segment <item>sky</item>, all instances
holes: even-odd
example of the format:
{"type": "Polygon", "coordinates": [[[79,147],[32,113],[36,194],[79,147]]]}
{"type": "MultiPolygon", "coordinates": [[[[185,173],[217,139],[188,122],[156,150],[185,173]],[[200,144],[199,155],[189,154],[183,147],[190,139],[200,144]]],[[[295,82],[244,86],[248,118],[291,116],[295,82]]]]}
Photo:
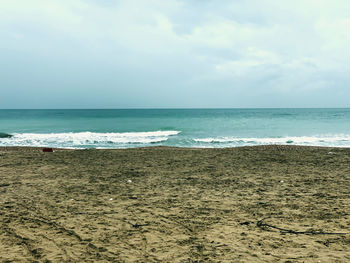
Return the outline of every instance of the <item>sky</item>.
{"type": "Polygon", "coordinates": [[[346,0],[215,0],[20,0],[0,0],[0,108],[225,108],[290,107],[350,107],[350,3],[346,0]]]}

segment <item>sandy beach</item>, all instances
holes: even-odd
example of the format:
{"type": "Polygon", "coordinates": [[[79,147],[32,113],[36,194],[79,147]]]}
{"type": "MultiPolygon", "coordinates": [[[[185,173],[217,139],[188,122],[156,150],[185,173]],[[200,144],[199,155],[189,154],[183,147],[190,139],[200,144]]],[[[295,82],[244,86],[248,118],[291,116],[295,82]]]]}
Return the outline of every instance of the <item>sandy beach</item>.
{"type": "Polygon", "coordinates": [[[52,153],[43,153],[40,148],[0,148],[0,262],[350,262],[350,149],[289,146],[259,146],[251,147],[219,149],[193,149],[158,147],[120,150],[56,150],[52,153]]]}

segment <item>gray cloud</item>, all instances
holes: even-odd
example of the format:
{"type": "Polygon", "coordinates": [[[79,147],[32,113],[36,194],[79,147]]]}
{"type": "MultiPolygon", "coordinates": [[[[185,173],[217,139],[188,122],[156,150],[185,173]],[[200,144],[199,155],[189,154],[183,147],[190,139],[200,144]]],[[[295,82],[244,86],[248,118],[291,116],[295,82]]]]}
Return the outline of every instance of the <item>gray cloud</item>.
{"type": "Polygon", "coordinates": [[[252,0],[242,1],[163,1],[159,0],[139,1],[51,0],[15,1],[3,0],[0,9],[0,33],[2,37],[0,44],[0,92],[0,108],[76,107],[276,107],[341,107],[350,106],[345,97],[350,95],[348,74],[350,57],[350,7],[346,1],[315,0],[293,1],[252,0]]]}

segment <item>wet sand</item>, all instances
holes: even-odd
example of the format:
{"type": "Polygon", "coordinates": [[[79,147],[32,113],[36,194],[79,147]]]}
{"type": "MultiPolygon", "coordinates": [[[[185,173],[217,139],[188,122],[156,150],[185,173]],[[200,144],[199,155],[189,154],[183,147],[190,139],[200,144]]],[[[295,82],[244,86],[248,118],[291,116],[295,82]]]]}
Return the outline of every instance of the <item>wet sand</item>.
{"type": "Polygon", "coordinates": [[[350,149],[285,146],[261,146],[225,149],[188,149],[160,147],[120,150],[57,150],[53,153],[44,153],[38,148],[0,148],[0,262],[350,262],[350,149]]]}

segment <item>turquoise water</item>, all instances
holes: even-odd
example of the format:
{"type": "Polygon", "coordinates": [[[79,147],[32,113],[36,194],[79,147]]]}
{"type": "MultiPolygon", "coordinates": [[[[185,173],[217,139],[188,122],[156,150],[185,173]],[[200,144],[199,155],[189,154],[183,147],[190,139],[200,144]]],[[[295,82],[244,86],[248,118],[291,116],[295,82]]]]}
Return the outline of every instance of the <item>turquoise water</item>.
{"type": "Polygon", "coordinates": [[[14,136],[10,138],[0,138],[0,146],[41,146],[75,148],[122,148],[152,146],[161,145],[187,147],[230,147],[250,145],[275,144],[286,144],[328,146],[350,147],[350,109],[150,109],[144,110],[136,109],[134,110],[0,110],[0,133],[7,133],[14,136]]]}

